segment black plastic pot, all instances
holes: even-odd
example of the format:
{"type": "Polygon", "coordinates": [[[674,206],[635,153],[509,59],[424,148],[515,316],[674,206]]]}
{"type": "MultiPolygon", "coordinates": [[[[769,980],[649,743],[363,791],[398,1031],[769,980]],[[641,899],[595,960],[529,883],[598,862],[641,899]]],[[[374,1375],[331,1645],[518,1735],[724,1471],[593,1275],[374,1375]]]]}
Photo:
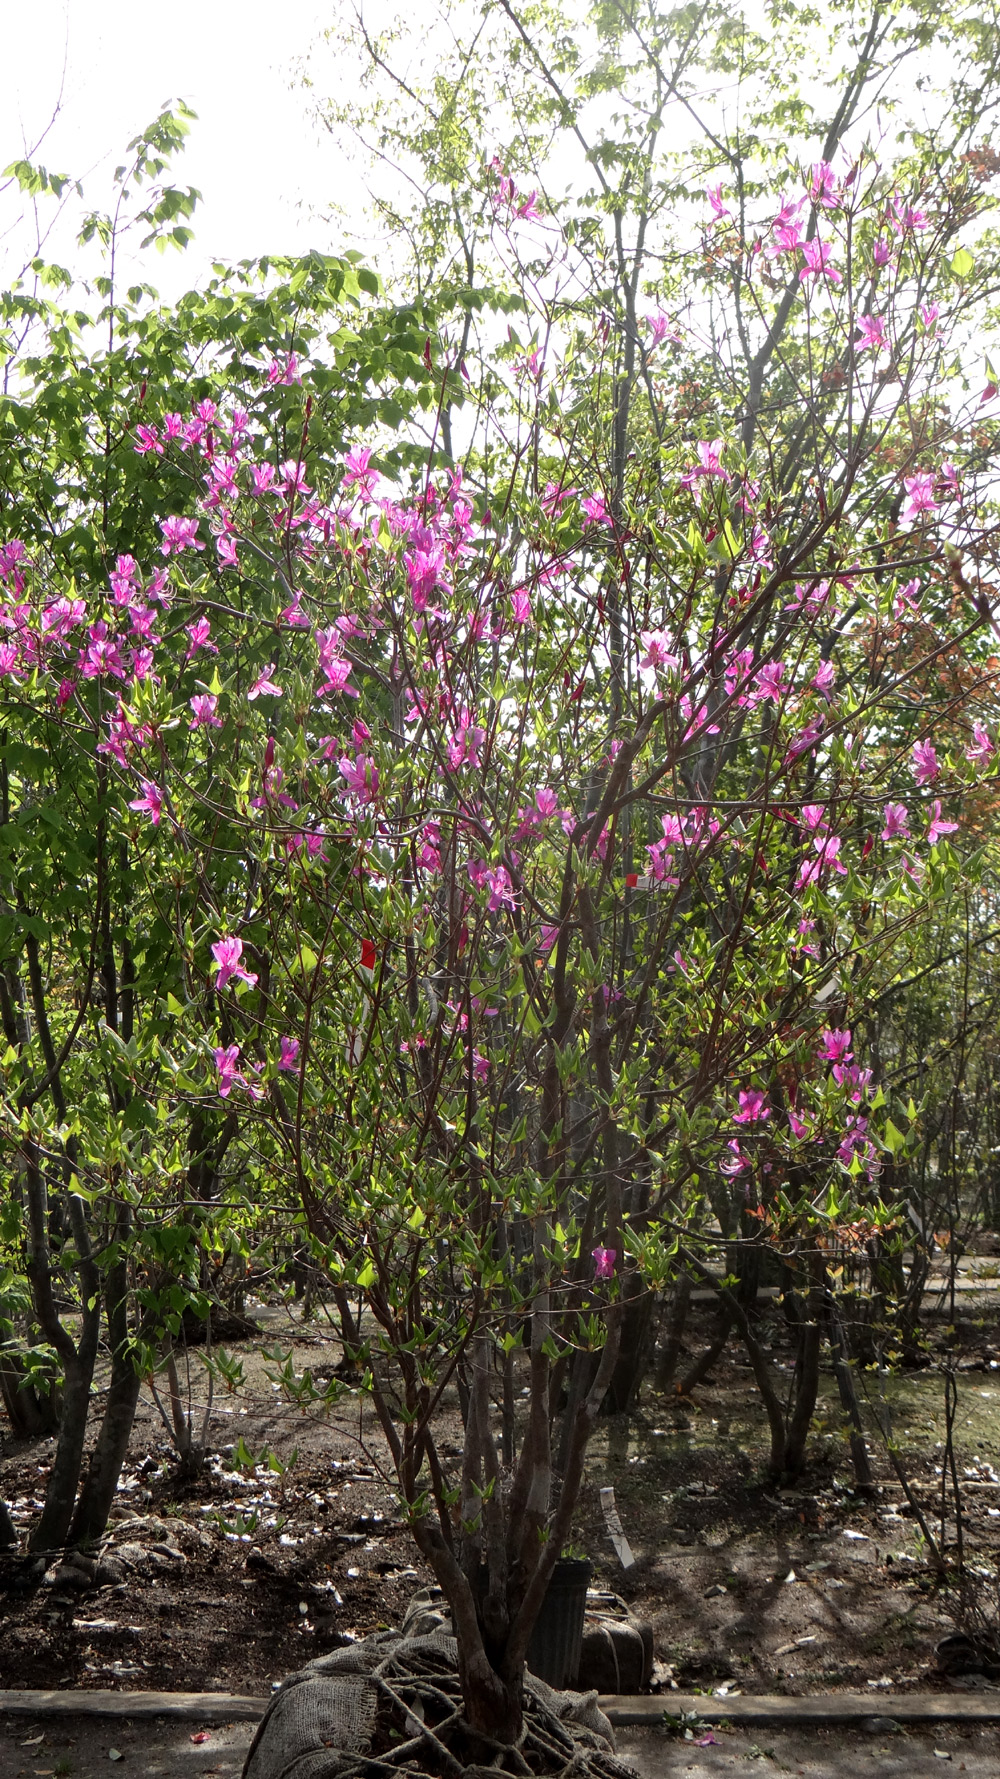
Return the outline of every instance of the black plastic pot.
{"type": "Polygon", "coordinates": [[[531,1672],[557,1689],[574,1686],[579,1673],[587,1592],[594,1568],[588,1559],[561,1558],[556,1563],[539,1616],[532,1632],[527,1655],[527,1666],[531,1672]]]}

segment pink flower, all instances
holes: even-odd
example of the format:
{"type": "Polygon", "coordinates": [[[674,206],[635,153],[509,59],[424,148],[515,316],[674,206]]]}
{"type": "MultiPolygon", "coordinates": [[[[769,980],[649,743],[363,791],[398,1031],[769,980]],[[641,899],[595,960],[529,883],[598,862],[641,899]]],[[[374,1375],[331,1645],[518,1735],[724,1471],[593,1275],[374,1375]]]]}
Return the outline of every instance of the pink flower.
{"type": "Polygon", "coordinates": [[[720,1173],[732,1178],[749,1169],[751,1163],[740,1147],[738,1140],[734,1138],[727,1143],[728,1155],[719,1162],[720,1173]]]}
{"type": "Polygon", "coordinates": [[[143,425],[137,425],[136,430],[137,443],[134,448],[137,454],[153,453],[163,455],[164,448],[156,428],[143,425]]]}
{"type": "Polygon", "coordinates": [[[599,493],[584,498],[581,503],[582,510],[592,524],[609,526],[612,522],[611,517],[607,510],[603,495],[599,493]]]}
{"type": "Polygon", "coordinates": [[[932,513],[938,511],[938,503],[934,500],[935,478],[933,472],[921,471],[912,476],[904,478],[904,485],[909,499],[902,513],[903,522],[915,519],[923,512],[932,513]]]}
{"type": "Polygon", "coordinates": [[[833,283],[842,283],[842,275],[830,265],[832,250],[828,245],[817,240],[802,243],[802,249],[807,265],[800,271],[799,278],[801,283],[810,278],[815,279],[824,276],[833,283]]]}
{"type": "Polygon", "coordinates": [[[218,699],[216,695],[208,694],[200,694],[191,698],[189,702],[193,713],[193,719],[189,726],[193,730],[203,726],[222,727],[224,722],[216,713],[218,699]]]}
{"type": "Polygon", "coordinates": [[[189,548],[198,551],[204,550],[204,545],[197,539],[198,520],[178,516],[171,516],[159,524],[164,540],[160,551],[165,557],[189,548]]]}
{"type": "Polygon", "coordinates": [[[379,781],[378,767],[371,757],[359,753],[354,760],[344,757],[338,761],[338,769],[349,791],[363,803],[373,802],[377,796],[379,781]]]}
{"type": "Polygon", "coordinates": [[[912,751],[913,769],[916,782],[919,787],[930,783],[938,776],[940,768],[935,748],[929,741],[915,743],[912,751]]]}
{"type": "Polygon", "coordinates": [[[873,259],[875,265],[881,267],[889,264],[891,257],[891,243],[882,236],[875,240],[873,248],[873,259]]]}
{"type": "Polygon", "coordinates": [[[184,659],[189,659],[201,648],[208,648],[211,652],[218,653],[217,647],[210,639],[211,622],[208,616],[204,616],[185,628],[189,641],[189,645],[184,659]]]}
{"type": "Polygon", "coordinates": [[[697,446],[699,464],[695,473],[703,477],[716,478],[728,483],[731,479],[720,460],[725,441],[721,438],[709,441],[698,441],[697,446]]]}
{"type": "Polygon", "coordinates": [[[965,749],[966,757],[971,763],[985,763],[995,751],[995,745],[992,741],[986,726],[976,720],[973,725],[973,740],[971,745],[965,749]]]}
{"type": "Polygon", "coordinates": [[[765,1121],[770,1118],[771,1112],[765,1093],[757,1090],[742,1091],[738,1093],[739,1109],[733,1116],[733,1121],[739,1124],[751,1124],[765,1121]]]}
{"type": "Polygon", "coordinates": [[[246,981],[251,987],[259,981],[257,974],[247,971],[240,961],[243,950],[242,939],[230,935],[211,945],[212,954],[218,966],[216,989],[221,992],[231,978],[246,981]]]}
{"type": "Polygon", "coordinates": [[[597,1247],[591,1252],[594,1263],[594,1274],[595,1280],[607,1281],[613,1278],[615,1269],[616,1250],[603,1247],[597,1247]]]}
{"type": "Polygon", "coordinates": [[[235,1085],[245,1085],[244,1077],[240,1073],[237,1066],[240,1056],[240,1046],[232,1045],[226,1048],[215,1048],[213,1053],[218,1076],[218,1093],[221,1098],[227,1098],[235,1085]]]}
{"type": "Polygon", "coordinates": [[[531,604],[530,597],[526,590],[521,589],[510,594],[514,621],[518,625],[531,623],[531,604]]]}
{"type": "Polygon", "coordinates": [[[932,813],[926,836],[928,844],[933,845],[941,835],[957,831],[958,823],[941,820],[941,803],[939,799],[935,799],[932,806],[932,813]]]}
{"type": "Polygon", "coordinates": [[[296,1070],[300,1044],[298,1039],[282,1036],[280,1040],[280,1053],[277,1066],[280,1071],[292,1072],[296,1070]]]}
{"type": "Polygon", "coordinates": [[[510,876],[505,866],[501,865],[494,870],[486,870],[483,876],[483,886],[489,889],[488,911],[495,912],[506,906],[513,911],[517,905],[510,876]]]}
{"type": "Polygon", "coordinates": [[[159,826],[163,808],[163,796],[157,785],[150,781],[140,780],[141,789],[143,793],[141,797],[130,801],[129,806],[133,810],[149,814],[153,826],[159,826]]]}
{"type": "Polygon", "coordinates": [[[283,365],[277,360],[272,361],[267,370],[267,381],[269,385],[290,385],[302,382],[298,370],[298,360],[296,354],[290,354],[283,365]]]}
{"type": "Polygon", "coordinates": [[[822,160],[812,165],[809,187],[809,196],[817,207],[836,209],[839,203],[836,187],[836,179],[833,169],[828,162],[822,160]]]}
{"type": "Polygon", "coordinates": [[[884,809],[885,823],[881,836],[883,840],[891,841],[910,837],[910,829],[908,823],[908,812],[906,806],[900,803],[888,802],[884,809]]]}
{"type": "Polygon", "coordinates": [[[365,447],[346,454],[344,460],[345,471],[342,485],[345,490],[356,486],[357,493],[363,502],[371,502],[374,498],[375,486],[379,478],[378,473],[369,468],[372,452],[371,448],[365,447]]]}
{"type": "Polygon", "coordinates": [[[282,688],[274,683],[269,676],[274,670],[277,663],[271,662],[258,677],[254,684],[247,694],[248,701],[255,701],[260,695],[282,696],[282,688]]]}
{"type": "Polygon", "coordinates": [[[817,855],[816,859],[810,859],[807,855],[801,862],[796,883],[796,888],[802,888],[812,883],[818,883],[823,873],[832,868],[837,874],[847,875],[847,868],[840,860],[839,855],[842,843],[840,837],[819,833],[814,836],[812,846],[817,855]]]}
{"type": "Polygon", "coordinates": [[[640,640],[647,652],[640,662],[641,669],[660,668],[670,670],[679,666],[679,658],[669,647],[669,639],[666,630],[640,632],[640,640]]]}
{"type": "Polygon", "coordinates": [[[729,217],[731,213],[722,200],[722,188],[721,183],[715,186],[707,188],[706,195],[711,206],[714,218],[718,220],[729,217]]]}
{"type": "Polygon", "coordinates": [[[820,1059],[840,1064],[851,1061],[853,1053],[851,1047],[851,1031],[847,1029],[826,1028],[821,1034],[817,1055],[820,1059]]]}
{"type": "Polygon", "coordinates": [[[919,305],[918,312],[924,329],[929,331],[934,328],[940,313],[940,306],[936,303],[919,305]]]}
{"type": "Polygon", "coordinates": [[[550,517],[555,516],[562,505],[578,495],[578,489],[571,487],[565,488],[554,482],[546,483],[541,502],[542,510],[550,517]]]}
{"type": "Polygon", "coordinates": [[[650,345],[652,349],[658,346],[666,337],[675,343],[680,343],[680,336],[672,326],[667,316],[658,311],[654,314],[648,314],[645,318],[646,324],[649,328],[652,335],[650,345]]]}
{"type": "Polygon", "coordinates": [[[835,679],[835,671],[831,660],[823,660],[810,683],[813,688],[824,698],[829,699],[831,695],[835,679]]]}
{"type": "Polygon", "coordinates": [[[808,1135],[808,1127],[797,1114],[794,1109],[789,1108],[787,1115],[790,1129],[793,1136],[798,1140],[804,1140],[808,1135]]]}
{"type": "Polygon", "coordinates": [[[857,317],[857,325],[860,331],[859,350],[874,350],[878,352],[888,347],[885,319],[866,315],[857,317]]]}
{"type": "Polygon", "coordinates": [[[897,591],[894,601],[893,611],[895,617],[901,618],[908,612],[919,613],[919,601],[917,597],[920,589],[920,584],[918,580],[913,578],[897,591]]]}

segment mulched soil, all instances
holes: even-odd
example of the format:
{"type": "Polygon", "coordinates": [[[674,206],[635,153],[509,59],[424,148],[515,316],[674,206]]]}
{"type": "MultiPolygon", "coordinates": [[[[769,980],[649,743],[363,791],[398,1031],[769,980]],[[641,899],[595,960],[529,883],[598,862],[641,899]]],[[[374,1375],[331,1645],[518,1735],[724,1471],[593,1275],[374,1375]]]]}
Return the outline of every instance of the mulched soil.
{"type": "MultiPolygon", "coordinates": [[[[110,1557],[95,1576],[50,1569],[48,1582],[17,1557],[0,1561],[0,1685],[244,1691],[261,1695],[306,1660],[379,1627],[398,1624],[413,1589],[430,1581],[379,1474],[382,1442],[356,1402],[345,1401],[322,1423],[284,1403],[262,1350],[277,1338],[294,1352],[296,1366],[330,1364],[338,1353],[332,1334],[290,1321],[272,1311],[266,1337],[233,1348],[243,1362],[246,1382],[213,1415],[214,1454],[199,1478],[182,1482],[151,1398],[144,1393],[107,1547],[110,1557]],[[255,1465],[233,1463],[237,1439],[258,1459],[255,1465]]],[[[617,1591],[655,1629],[656,1686],[752,1692],[872,1688],[873,1708],[895,1687],[987,1686],[982,1676],[944,1677],[936,1670],[935,1645],[954,1628],[954,1609],[930,1576],[909,1510],[884,1463],[885,1489],[873,1505],[855,1498],[836,1414],[815,1441],[810,1470],[796,1490],[777,1491],[762,1479],[763,1425],[749,1373],[734,1352],[693,1405],[647,1391],[636,1416],[604,1423],[595,1442],[574,1538],[595,1558],[595,1585],[617,1591]],[[611,1547],[597,1495],[610,1482],[637,1563],[625,1573],[611,1547]]],[[[961,1396],[966,1542],[985,1602],[1000,1552],[1000,1399],[996,1305],[979,1312],[971,1305],[956,1336],[939,1326],[934,1339],[961,1350],[961,1396]]],[[[52,1442],[6,1440],[0,1487],[26,1529],[40,1500],[52,1442]]],[[[907,1466],[930,1510],[941,1483],[934,1400],[906,1411],[913,1435],[907,1466]]],[[[461,1426],[453,1403],[443,1411],[441,1437],[454,1458],[461,1451],[461,1426]]]]}

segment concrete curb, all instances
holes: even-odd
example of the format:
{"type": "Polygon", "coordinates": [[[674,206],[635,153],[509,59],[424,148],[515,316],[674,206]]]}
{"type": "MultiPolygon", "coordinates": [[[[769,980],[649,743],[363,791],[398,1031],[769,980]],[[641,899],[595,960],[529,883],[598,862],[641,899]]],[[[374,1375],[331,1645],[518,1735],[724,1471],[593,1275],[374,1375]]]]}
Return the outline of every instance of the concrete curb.
{"type": "MultiPolygon", "coordinates": [[[[673,1692],[658,1695],[602,1696],[599,1703],[615,1727],[655,1727],[681,1715],[697,1717],[701,1722],[782,1726],[839,1725],[845,1728],[876,1718],[891,1718],[903,1726],[961,1721],[970,1724],[1000,1723],[1000,1691],[989,1695],[912,1693],[897,1695],[884,1691],[791,1697],[771,1695],[719,1697],[673,1692]]],[[[124,1692],[105,1690],[0,1690],[0,1719],[4,1714],[40,1718],[105,1717],[136,1720],[162,1718],[213,1724],[260,1720],[269,1699],[225,1693],[124,1692]]]]}
{"type": "Polygon", "coordinates": [[[979,1724],[1000,1723],[1000,1690],[990,1695],[913,1693],[896,1695],[874,1688],[871,1692],[791,1697],[775,1695],[743,1695],[723,1698],[670,1692],[658,1695],[601,1697],[600,1704],[615,1727],[654,1727],[668,1718],[691,1714],[704,1723],[769,1724],[774,1727],[836,1725],[846,1728],[877,1718],[892,1719],[901,1725],[933,1724],[952,1721],[979,1724]]]}

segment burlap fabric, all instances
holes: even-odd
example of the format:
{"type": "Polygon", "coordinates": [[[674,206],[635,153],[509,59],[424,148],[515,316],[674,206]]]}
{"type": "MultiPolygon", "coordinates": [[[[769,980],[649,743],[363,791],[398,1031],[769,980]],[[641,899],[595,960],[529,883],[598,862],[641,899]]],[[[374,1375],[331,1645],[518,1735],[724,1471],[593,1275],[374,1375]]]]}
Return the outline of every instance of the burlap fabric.
{"type": "MultiPolygon", "coordinates": [[[[460,1719],[455,1639],[439,1631],[414,1636],[386,1630],[312,1662],[283,1683],[260,1724],[244,1765],[244,1779],[342,1779],[419,1772],[454,1776],[463,1766],[449,1753],[442,1716],[460,1719]],[[397,1745],[374,1750],[380,1717],[395,1712],[397,1745]],[[438,1726],[442,1738],[424,1728],[425,1717],[438,1726]]],[[[558,1693],[529,1673],[525,1679],[526,1735],[510,1770],[617,1779],[630,1772],[613,1758],[614,1737],[611,1725],[597,1705],[597,1694],[558,1693]]]]}

